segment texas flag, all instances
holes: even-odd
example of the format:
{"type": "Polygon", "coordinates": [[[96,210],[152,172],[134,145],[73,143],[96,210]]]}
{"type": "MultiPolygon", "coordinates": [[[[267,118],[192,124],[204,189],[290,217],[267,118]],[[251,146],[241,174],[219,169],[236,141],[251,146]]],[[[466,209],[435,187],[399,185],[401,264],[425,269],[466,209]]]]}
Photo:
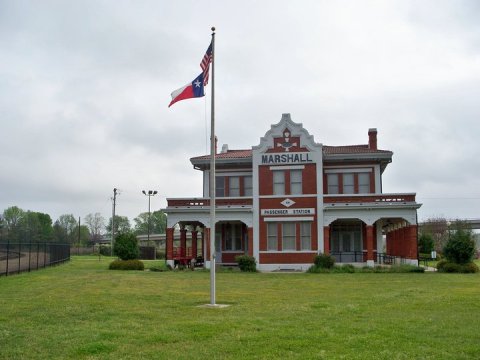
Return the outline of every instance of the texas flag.
{"type": "Polygon", "coordinates": [[[202,97],[205,95],[204,90],[204,77],[203,72],[198,76],[190,83],[176,90],[171,93],[172,99],[169,105],[169,107],[175,103],[179,101],[191,98],[202,97]]]}

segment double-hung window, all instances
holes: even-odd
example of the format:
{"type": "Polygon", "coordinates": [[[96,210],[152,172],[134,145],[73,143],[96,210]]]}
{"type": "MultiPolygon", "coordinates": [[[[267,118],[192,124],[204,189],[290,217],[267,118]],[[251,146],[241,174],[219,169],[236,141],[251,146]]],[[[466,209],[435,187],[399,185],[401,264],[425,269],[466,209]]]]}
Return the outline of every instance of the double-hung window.
{"type": "Polygon", "coordinates": [[[302,194],[302,170],[291,170],[290,173],[290,194],[302,194]]]}
{"type": "Polygon", "coordinates": [[[216,176],[215,179],[215,193],[217,197],[224,197],[225,195],[225,177],[223,176],[216,176]]]}
{"type": "Polygon", "coordinates": [[[301,250],[311,250],[311,222],[301,222],[300,225],[300,230],[301,246],[301,250]]]}
{"type": "Polygon", "coordinates": [[[240,178],[236,176],[234,177],[229,177],[229,196],[232,197],[236,197],[240,196],[240,178]]]}
{"type": "Polygon", "coordinates": [[[282,250],[285,251],[292,250],[296,250],[296,224],[293,222],[282,223],[282,250]]]}
{"type": "Polygon", "coordinates": [[[339,187],[338,174],[334,173],[335,174],[327,174],[327,187],[328,185],[327,193],[330,194],[338,194],[339,192],[339,187]]]}
{"type": "Polygon", "coordinates": [[[364,193],[370,193],[370,173],[359,173],[358,175],[358,179],[359,193],[363,194],[364,193]]]}
{"type": "Polygon", "coordinates": [[[244,196],[252,196],[253,192],[252,191],[252,176],[245,176],[244,179],[244,196]]]}
{"type": "Polygon", "coordinates": [[[283,171],[275,170],[277,171],[273,171],[273,194],[276,195],[284,195],[285,193],[285,172],[283,171]]]}
{"type": "Polygon", "coordinates": [[[275,251],[278,250],[278,245],[277,247],[278,242],[277,237],[277,223],[273,222],[269,222],[271,223],[267,223],[267,250],[271,251],[275,251]]]}
{"type": "Polygon", "coordinates": [[[346,173],[344,174],[343,175],[343,194],[353,194],[354,192],[354,174],[352,173],[346,173]]]}

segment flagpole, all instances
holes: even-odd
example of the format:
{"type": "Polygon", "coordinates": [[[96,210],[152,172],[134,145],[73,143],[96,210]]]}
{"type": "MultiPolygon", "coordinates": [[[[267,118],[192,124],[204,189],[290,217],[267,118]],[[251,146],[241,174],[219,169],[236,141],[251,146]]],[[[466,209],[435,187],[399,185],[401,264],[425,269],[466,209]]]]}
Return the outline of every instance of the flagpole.
{"type": "Polygon", "coordinates": [[[211,63],[212,67],[211,78],[211,148],[210,171],[210,278],[211,282],[210,291],[210,305],[216,305],[215,262],[216,258],[215,249],[215,209],[216,205],[215,198],[215,192],[216,188],[215,183],[215,160],[216,150],[215,127],[214,117],[215,113],[214,101],[215,97],[214,91],[215,87],[215,27],[212,27],[212,58],[211,63]]]}

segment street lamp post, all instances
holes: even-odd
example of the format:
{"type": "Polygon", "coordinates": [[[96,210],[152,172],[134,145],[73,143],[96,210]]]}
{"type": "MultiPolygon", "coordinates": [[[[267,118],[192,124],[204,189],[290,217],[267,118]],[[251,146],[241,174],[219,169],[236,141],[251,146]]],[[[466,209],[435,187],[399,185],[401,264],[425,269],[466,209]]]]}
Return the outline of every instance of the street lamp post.
{"type": "Polygon", "coordinates": [[[157,191],[150,190],[147,192],[144,190],[141,192],[148,197],[148,231],[147,240],[149,243],[150,233],[150,219],[151,215],[150,206],[150,199],[151,197],[156,195],[157,193],[157,191]]]}

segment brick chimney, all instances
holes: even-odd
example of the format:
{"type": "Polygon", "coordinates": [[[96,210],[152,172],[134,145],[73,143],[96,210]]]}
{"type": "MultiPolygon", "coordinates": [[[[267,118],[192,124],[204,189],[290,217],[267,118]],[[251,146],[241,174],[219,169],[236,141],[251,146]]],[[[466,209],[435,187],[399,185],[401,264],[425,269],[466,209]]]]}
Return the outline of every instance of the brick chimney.
{"type": "Polygon", "coordinates": [[[377,129],[375,128],[370,128],[368,132],[369,139],[368,148],[372,150],[377,150],[377,129]]]}

